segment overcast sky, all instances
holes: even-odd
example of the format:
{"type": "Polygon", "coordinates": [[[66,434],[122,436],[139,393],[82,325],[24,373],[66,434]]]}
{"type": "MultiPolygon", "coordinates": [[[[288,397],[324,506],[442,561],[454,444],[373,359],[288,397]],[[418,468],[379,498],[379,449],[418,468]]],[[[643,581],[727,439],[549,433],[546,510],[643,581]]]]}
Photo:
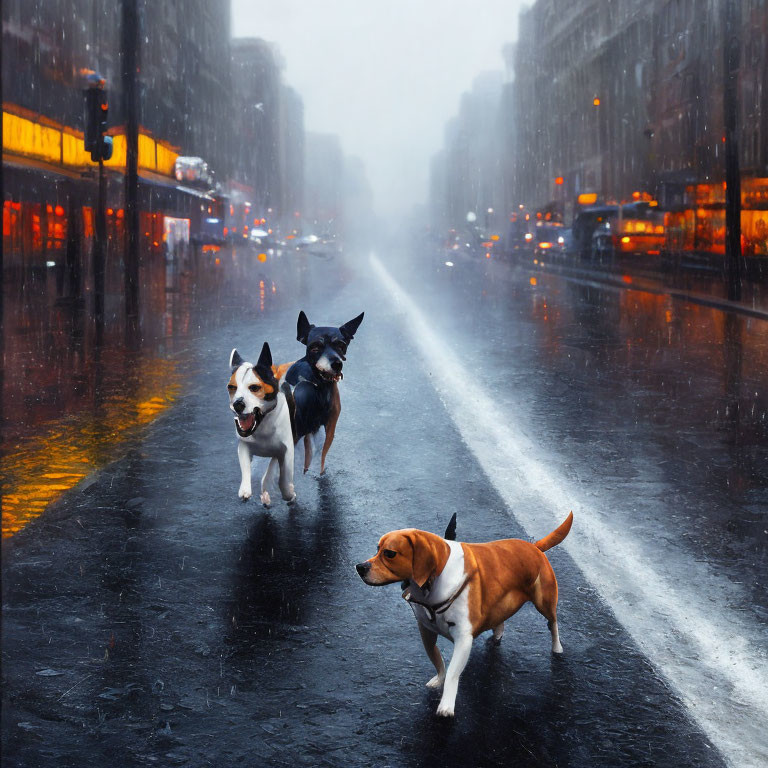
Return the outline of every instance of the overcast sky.
{"type": "Polygon", "coordinates": [[[390,216],[406,212],[416,203],[426,202],[429,160],[442,145],[444,124],[457,110],[460,94],[469,88],[476,74],[489,69],[503,70],[502,45],[516,39],[518,10],[526,3],[518,0],[315,0],[232,0],[233,36],[256,36],[277,43],[285,61],[285,81],[297,89],[304,100],[306,129],[339,134],[345,153],[359,155],[365,163],[379,215],[390,216]]]}

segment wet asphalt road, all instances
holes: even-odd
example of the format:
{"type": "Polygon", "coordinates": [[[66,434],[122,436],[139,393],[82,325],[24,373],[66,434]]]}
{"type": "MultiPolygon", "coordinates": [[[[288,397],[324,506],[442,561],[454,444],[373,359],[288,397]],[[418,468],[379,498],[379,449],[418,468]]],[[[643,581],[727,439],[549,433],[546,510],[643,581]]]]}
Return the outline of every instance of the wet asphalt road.
{"type": "MultiPolygon", "coordinates": [[[[438,372],[421,364],[407,317],[395,310],[362,255],[354,267],[335,260],[310,261],[301,271],[275,268],[278,289],[257,312],[255,288],[222,305],[217,320],[191,335],[181,355],[182,390],[176,404],[125,446],[125,454],[3,544],[3,766],[77,766],[100,761],[123,765],[320,765],[721,766],[725,759],[680,698],[564,548],[549,552],[560,586],[559,618],[565,655],[552,658],[545,621],[528,604],[512,619],[499,649],[478,638],[460,684],[455,722],[436,720],[437,695],[423,687],[432,674],[413,619],[396,586],[376,590],[363,585],[352,566],[373,553],[380,533],[409,525],[441,533],[454,510],[459,513],[459,539],[478,541],[525,534],[516,517],[466,445],[433,384],[438,372]],[[325,474],[297,478],[298,504],[266,509],[236,500],[239,472],[225,390],[229,350],[235,346],[252,358],[266,339],[281,362],[301,355],[293,330],[299,308],[314,322],[342,322],[365,310],[365,320],[350,348],[342,390],[342,415],[325,474]]],[[[584,487],[615,507],[618,524],[690,559],[693,578],[701,562],[727,587],[730,603],[757,636],[765,639],[766,614],[765,329],[754,321],[724,321],[717,313],[549,277],[494,264],[461,271],[435,270],[429,263],[407,276],[398,264],[387,265],[500,407],[525,413],[537,440],[584,487]]],[[[520,498],[528,517],[537,512],[534,498],[520,498]]],[[[539,537],[553,527],[543,514],[539,537]]]]}

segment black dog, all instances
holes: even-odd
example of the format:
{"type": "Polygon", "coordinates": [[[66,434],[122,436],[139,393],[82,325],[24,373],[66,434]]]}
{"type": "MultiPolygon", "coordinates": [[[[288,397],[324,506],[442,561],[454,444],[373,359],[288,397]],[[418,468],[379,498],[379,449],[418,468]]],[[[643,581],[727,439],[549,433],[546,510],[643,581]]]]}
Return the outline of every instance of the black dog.
{"type": "Polygon", "coordinates": [[[339,327],[316,327],[309,322],[305,313],[300,311],[297,324],[297,340],[307,346],[306,355],[291,366],[284,377],[292,388],[295,406],[296,439],[305,438],[305,458],[304,473],[308,470],[312,457],[312,438],[321,427],[325,427],[325,439],[321,456],[321,475],[324,471],[325,458],[333,440],[337,421],[341,410],[338,383],[343,377],[342,370],[348,347],[364,317],[363,313],[339,327]]]}

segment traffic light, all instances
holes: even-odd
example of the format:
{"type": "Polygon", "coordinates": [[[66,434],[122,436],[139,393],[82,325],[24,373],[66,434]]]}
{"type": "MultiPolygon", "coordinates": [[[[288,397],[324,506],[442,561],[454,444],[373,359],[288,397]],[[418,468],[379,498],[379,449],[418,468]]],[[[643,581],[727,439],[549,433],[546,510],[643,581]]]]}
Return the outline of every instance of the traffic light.
{"type": "MultiPolygon", "coordinates": [[[[102,160],[106,161],[110,160],[113,154],[113,140],[111,136],[104,136],[102,143],[102,160]]],[[[91,155],[93,161],[98,161],[98,152],[92,152],[91,155]]]]}
{"type": "Polygon", "coordinates": [[[103,160],[111,159],[113,149],[111,137],[103,137],[107,129],[108,107],[107,93],[104,89],[104,79],[97,75],[92,75],[88,81],[88,86],[85,90],[85,121],[84,144],[85,150],[91,152],[91,160],[98,162],[100,153],[103,160]]]}

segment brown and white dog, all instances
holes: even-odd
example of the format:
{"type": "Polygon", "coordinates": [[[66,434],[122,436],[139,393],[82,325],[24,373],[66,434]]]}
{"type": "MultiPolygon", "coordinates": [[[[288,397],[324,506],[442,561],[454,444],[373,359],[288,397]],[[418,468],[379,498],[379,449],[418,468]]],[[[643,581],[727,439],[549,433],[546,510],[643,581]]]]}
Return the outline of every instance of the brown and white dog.
{"type": "Polygon", "coordinates": [[[235,415],[234,421],[238,438],[238,457],[241,470],[241,483],[237,494],[242,501],[246,501],[252,496],[251,473],[251,460],[254,455],[271,458],[261,482],[260,497],[264,506],[270,506],[271,501],[268,489],[279,467],[278,485],[283,499],[289,503],[295,500],[293,476],[295,434],[294,403],[290,387],[280,383],[280,379],[291,364],[273,366],[269,345],[265,342],[256,365],[245,361],[234,348],[230,356],[231,375],[228,384],[230,408],[235,415]]]}
{"type": "Polygon", "coordinates": [[[415,529],[396,530],[381,536],[375,556],[355,567],[365,584],[375,587],[403,581],[403,596],[411,605],[418,622],[424,647],[438,674],[426,684],[431,688],[444,687],[437,715],[453,717],[459,678],[468,660],[474,638],[486,630],[493,630],[493,641],[500,643],[504,630],[504,622],[530,600],[547,621],[552,637],[552,653],[562,653],[556,614],[558,590],[555,574],[544,552],[562,542],[570,530],[574,516],[571,512],[566,520],[549,535],[534,544],[514,538],[474,544],[449,541],[435,534],[415,529]],[[438,633],[454,643],[454,652],[447,671],[436,643],[438,633]]]}

